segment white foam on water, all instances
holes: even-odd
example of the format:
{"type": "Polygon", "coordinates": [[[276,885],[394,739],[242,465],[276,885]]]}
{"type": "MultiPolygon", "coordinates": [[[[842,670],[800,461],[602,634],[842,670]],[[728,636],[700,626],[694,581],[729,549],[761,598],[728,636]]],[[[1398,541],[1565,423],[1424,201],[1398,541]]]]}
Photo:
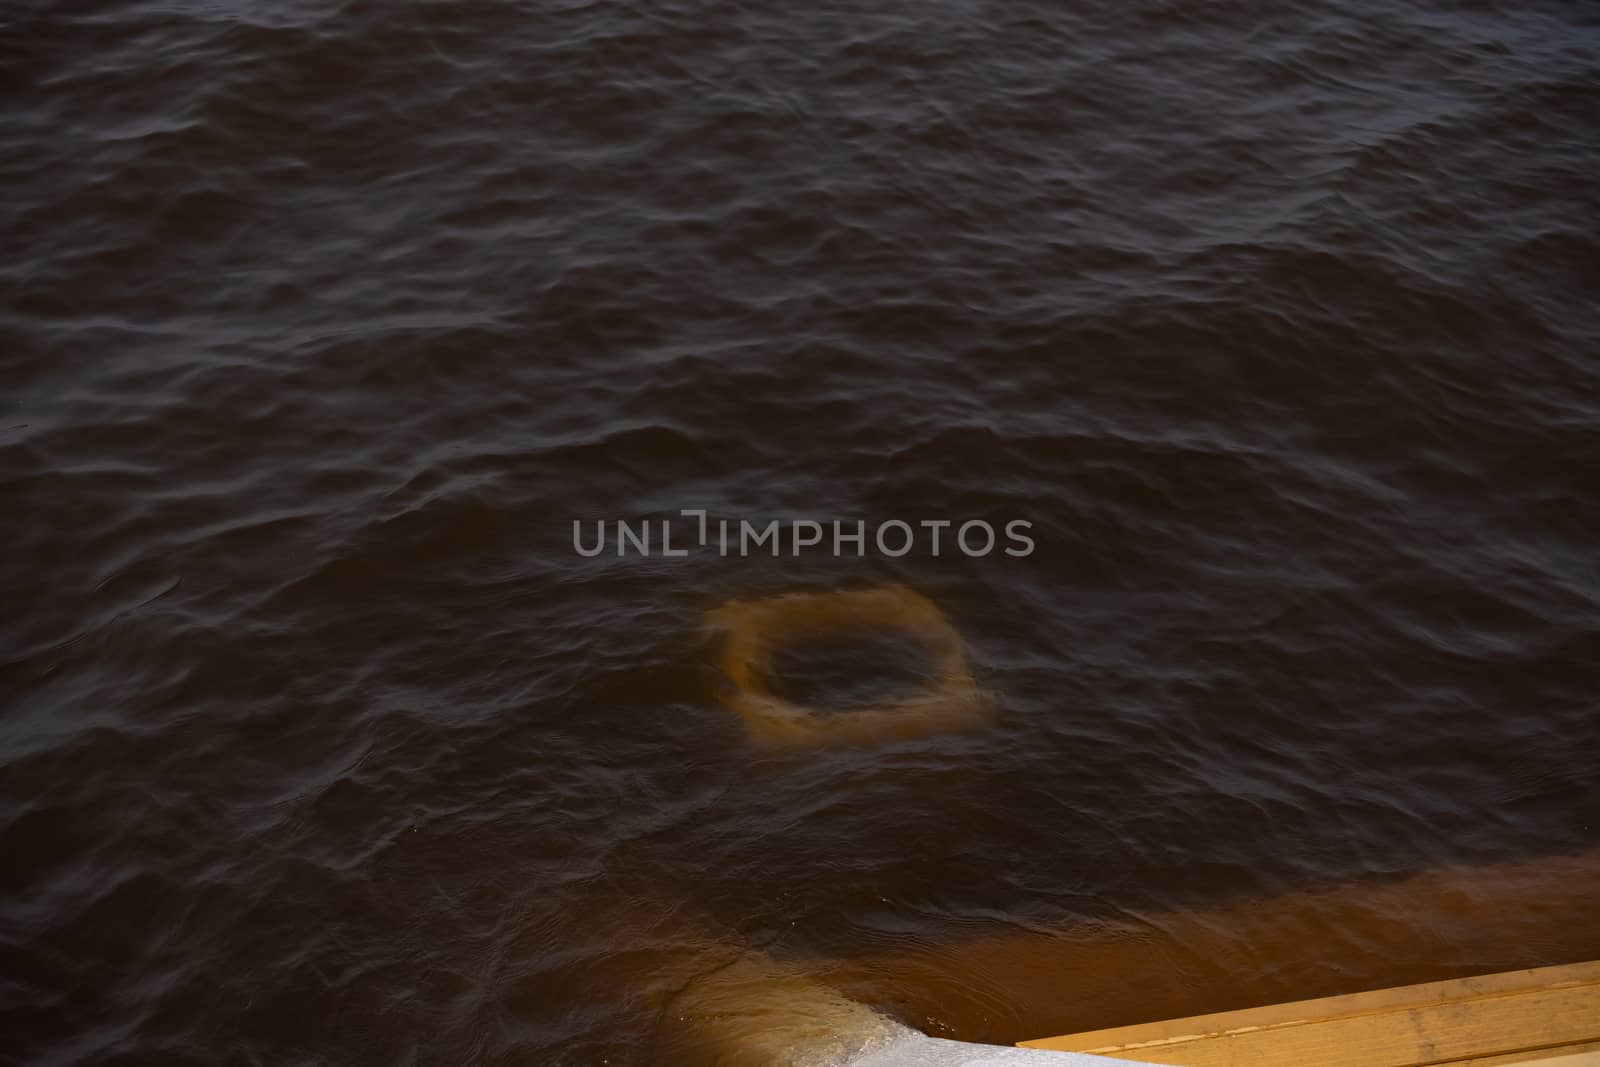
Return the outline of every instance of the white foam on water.
{"type": "Polygon", "coordinates": [[[1080,1053],[975,1044],[929,1037],[911,1029],[905,1029],[890,1041],[875,1046],[859,1057],[848,1061],[844,1067],[1128,1067],[1129,1061],[1080,1053]]]}

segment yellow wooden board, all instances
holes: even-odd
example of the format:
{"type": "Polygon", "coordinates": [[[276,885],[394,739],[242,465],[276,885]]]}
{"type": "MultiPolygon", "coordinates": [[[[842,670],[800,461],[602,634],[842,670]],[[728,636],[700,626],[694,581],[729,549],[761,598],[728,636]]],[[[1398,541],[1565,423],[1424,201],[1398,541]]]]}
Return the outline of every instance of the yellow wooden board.
{"type": "Polygon", "coordinates": [[[1194,1067],[1416,1067],[1469,1064],[1475,1067],[1549,1059],[1577,1057],[1573,1065],[1600,1060],[1600,960],[1310,1000],[1022,1042],[1023,1047],[1085,1052],[1146,1062],[1194,1067]]]}

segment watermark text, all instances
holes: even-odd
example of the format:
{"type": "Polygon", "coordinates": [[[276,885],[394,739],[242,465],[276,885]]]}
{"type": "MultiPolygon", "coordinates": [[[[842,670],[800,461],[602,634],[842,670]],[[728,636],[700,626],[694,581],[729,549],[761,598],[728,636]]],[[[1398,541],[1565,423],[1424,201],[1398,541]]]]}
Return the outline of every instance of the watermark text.
{"type": "Polygon", "coordinates": [[[1008,520],[999,530],[987,520],[922,519],[913,521],[894,519],[870,524],[864,520],[771,519],[763,522],[744,519],[712,518],[705,509],[682,509],[678,519],[572,520],[572,550],[589,559],[608,553],[618,556],[686,557],[693,551],[713,550],[722,557],[783,556],[823,553],[836,557],[878,555],[898,559],[922,548],[934,557],[948,554],[980,559],[995,554],[1016,558],[1030,557],[1036,546],[1030,520],[1008,520]]]}

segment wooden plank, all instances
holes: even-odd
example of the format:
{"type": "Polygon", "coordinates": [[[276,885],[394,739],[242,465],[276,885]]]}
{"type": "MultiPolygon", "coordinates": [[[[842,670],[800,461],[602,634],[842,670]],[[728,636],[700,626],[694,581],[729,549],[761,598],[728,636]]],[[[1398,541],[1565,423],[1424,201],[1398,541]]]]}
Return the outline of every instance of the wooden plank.
{"type": "MultiPolygon", "coordinates": [[[[1525,1067],[1600,1067],[1600,1042],[1586,1047],[1586,1051],[1521,1061],[1525,1067]]],[[[1484,1061],[1469,1061],[1475,1065],[1484,1061]]]]}
{"type": "Polygon", "coordinates": [[[1520,1067],[1600,1067],[1600,1040],[1566,1048],[1557,1052],[1550,1051],[1535,1053],[1522,1052],[1501,1056],[1455,1061],[1437,1067],[1489,1067],[1502,1064],[1516,1064],[1520,1067]]]}
{"type": "Polygon", "coordinates": [[[1561,1047],[1557,1049],[1537,1051],[1522,1050],[1511,1053],[1452,1061],[1431,1067],[1501,1067],[1513,1064],[1523,1067],[1600,1067],[1600,1040],[1561,1047]]]}
{"type": "Polygon", "coordinates": [[[1083,1052],[1188,1067],[1415,1067],[1475,1061],[1475,1067],[1560,1054],[1600,1041],[1600,960],[1311,1000],[1023,1042],[1024,1047],[1083,1052]]]}

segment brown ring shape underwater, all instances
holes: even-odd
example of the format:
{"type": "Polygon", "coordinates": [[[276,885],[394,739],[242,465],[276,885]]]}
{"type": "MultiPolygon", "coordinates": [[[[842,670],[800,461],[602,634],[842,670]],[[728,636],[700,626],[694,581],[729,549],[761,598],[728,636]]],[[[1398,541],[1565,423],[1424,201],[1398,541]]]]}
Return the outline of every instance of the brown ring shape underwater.
{"type": "Polygon", "coordinates": [[[749,739],[761,748],[801,748],[861,744],[962,731],[993,721],[994,701],[978,688],[969,669],[963,639],[933,602],[906,587],[896,585],[855,591],[789,594],[758,601],[730,601],[708,615],[709,626],[725,635],[720,663],[733,686],[725,701],[741,719],[749,739]],[[830,711],[788,701],[773,692],[768,683],[772,650],[790,638],[862,624],[901,631],[920,640],[932,663],[931,679],[920,689],[897,698],[843,711],[830,711]]]}

